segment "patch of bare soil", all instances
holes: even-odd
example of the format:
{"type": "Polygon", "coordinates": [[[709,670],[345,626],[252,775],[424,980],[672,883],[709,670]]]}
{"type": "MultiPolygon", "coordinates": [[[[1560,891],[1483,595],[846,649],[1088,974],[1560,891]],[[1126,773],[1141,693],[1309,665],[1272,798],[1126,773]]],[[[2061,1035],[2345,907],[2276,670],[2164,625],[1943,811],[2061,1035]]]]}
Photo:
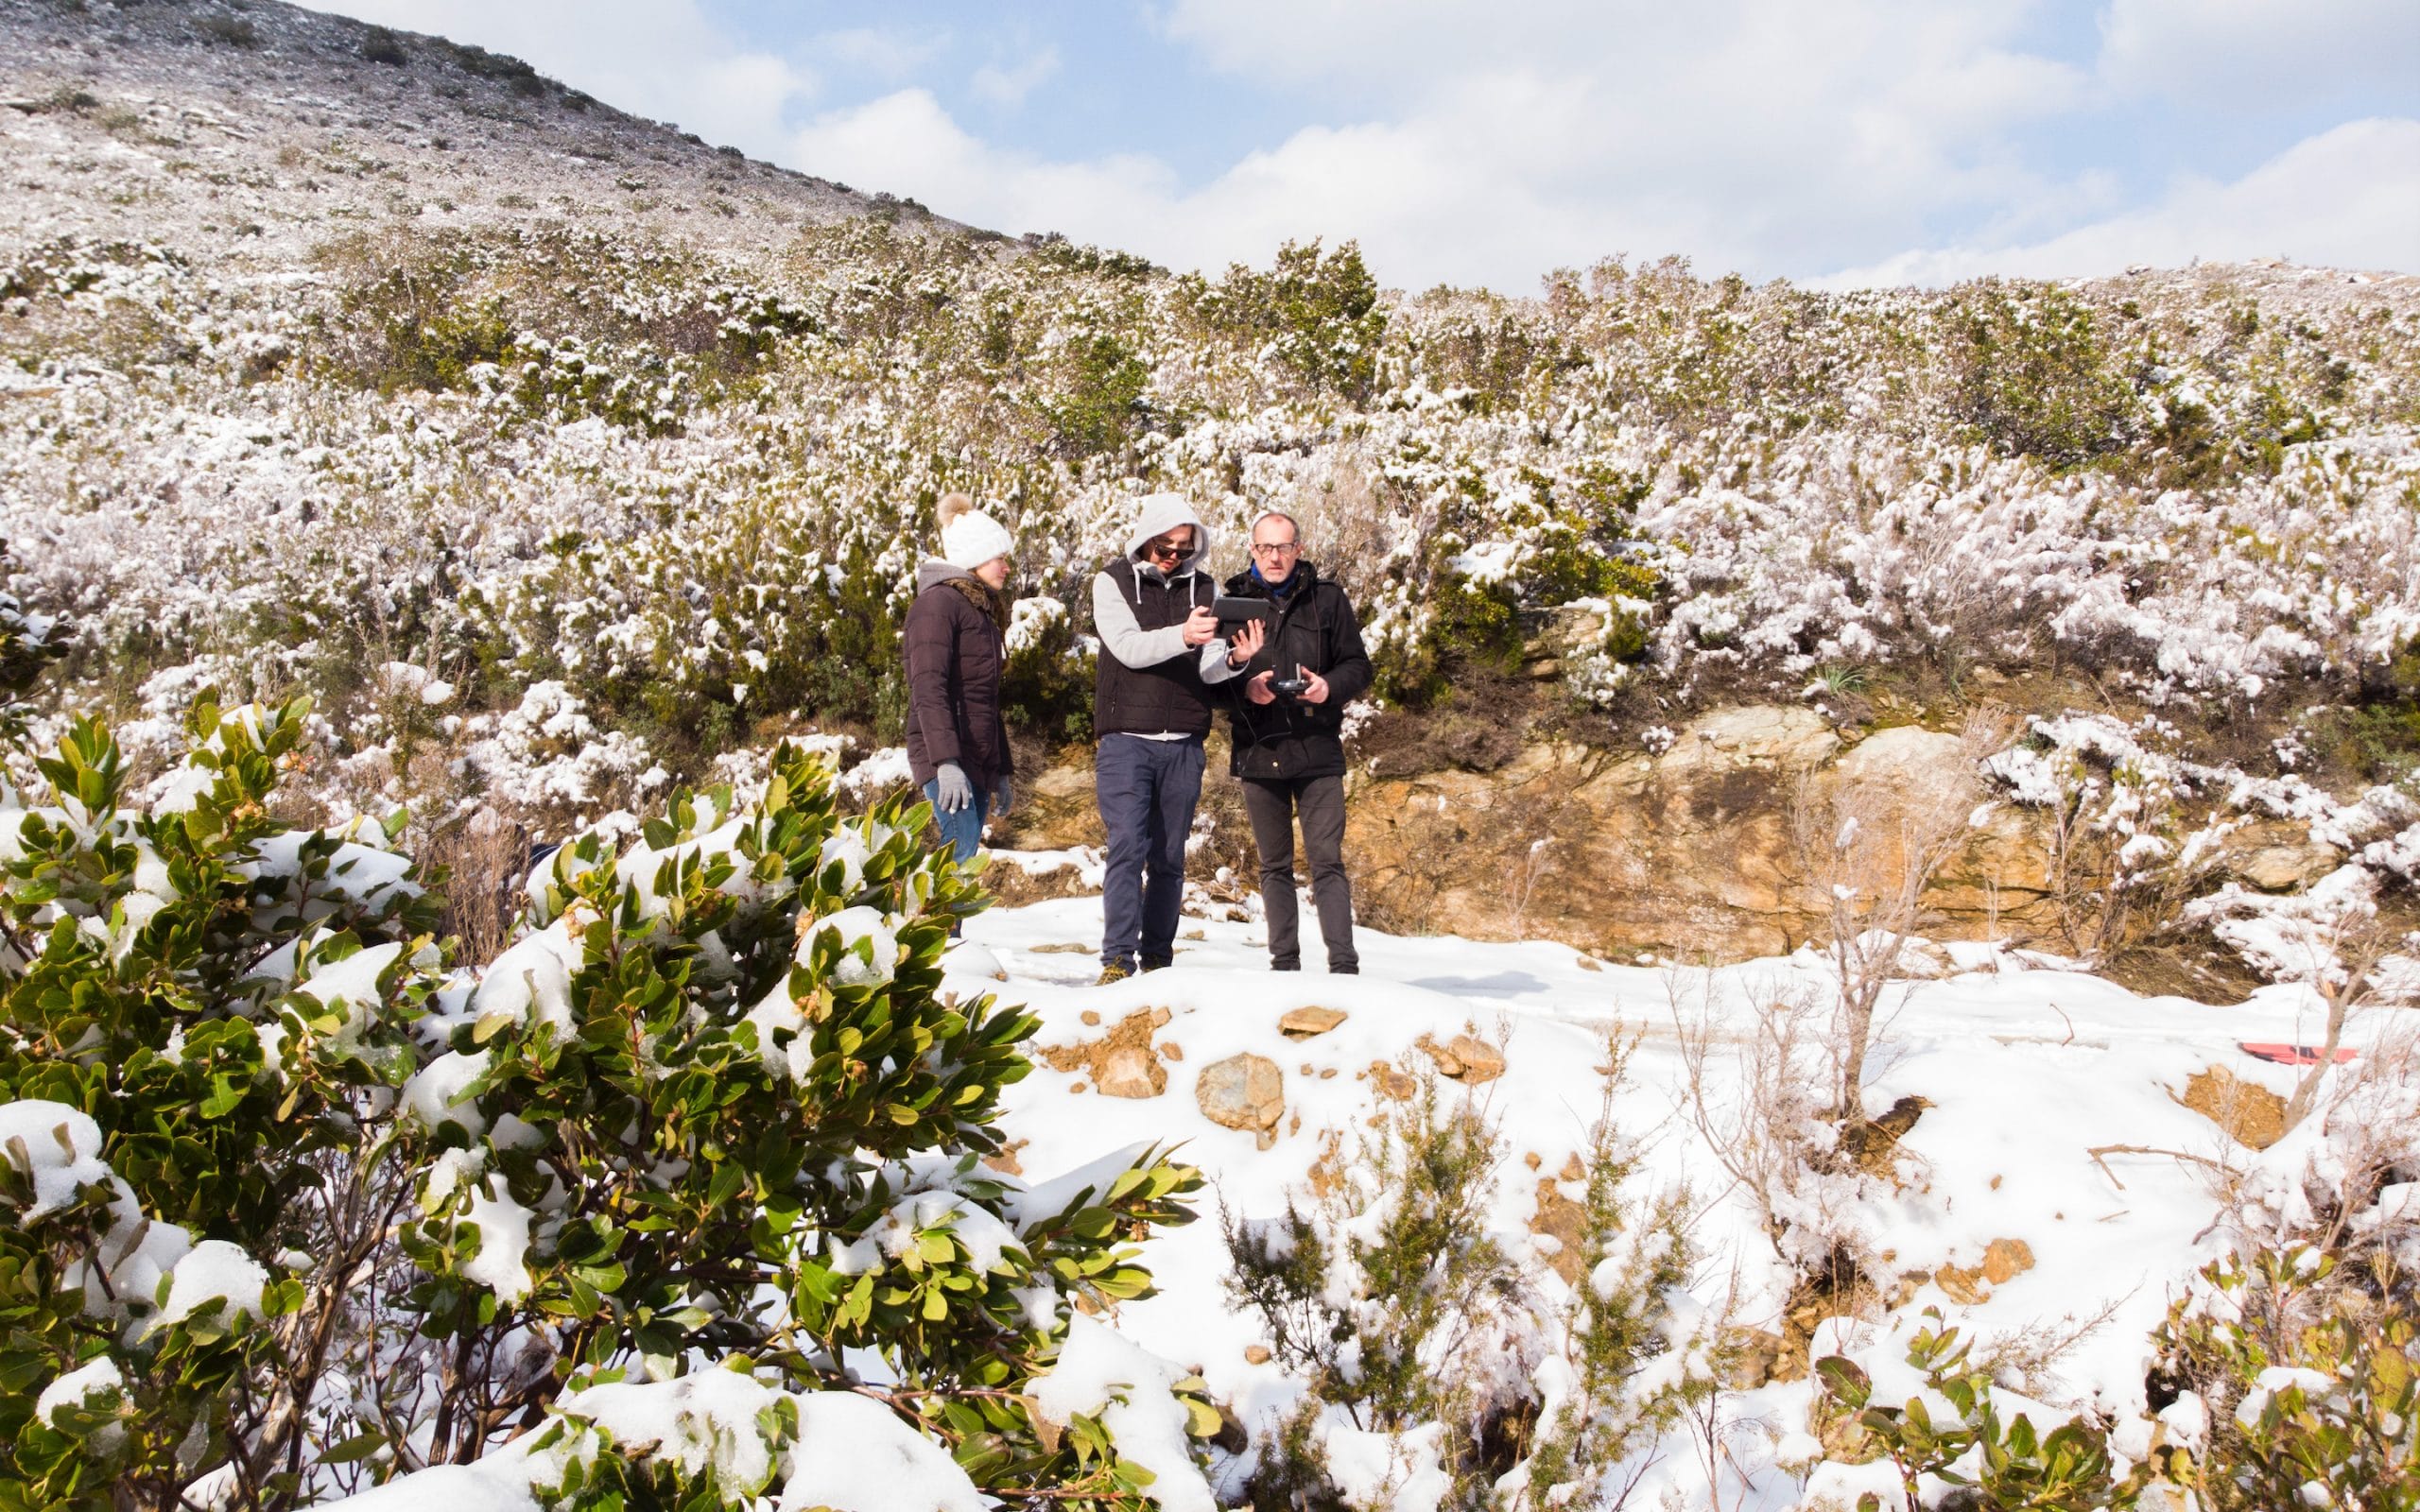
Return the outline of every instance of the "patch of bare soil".
{"type": "Polygon", "coordinates": [[[2190,934],[2167,936],[2133,944],[2102,964],[2099,973],[2137,994],[2147,996],[2175,996],[2214,1005],[2233,1005],[2242,1002],[2266,980],[2204,930],[2190,934]]]}

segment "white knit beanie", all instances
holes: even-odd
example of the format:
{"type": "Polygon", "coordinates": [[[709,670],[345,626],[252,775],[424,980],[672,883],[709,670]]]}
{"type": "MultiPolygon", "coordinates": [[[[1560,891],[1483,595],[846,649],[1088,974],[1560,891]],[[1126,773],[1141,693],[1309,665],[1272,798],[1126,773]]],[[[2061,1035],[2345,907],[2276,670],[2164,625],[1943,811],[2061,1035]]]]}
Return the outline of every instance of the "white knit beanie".
{"type": "Polygon", "coordinates": [[[937,511],[941,526],[942,560],[969,573],[992,559],[1009,556],[1014,547],[1011,533],[989,514],[977,509],[971,497],[961,492],[953,492],[941,499],[937,511]]]}

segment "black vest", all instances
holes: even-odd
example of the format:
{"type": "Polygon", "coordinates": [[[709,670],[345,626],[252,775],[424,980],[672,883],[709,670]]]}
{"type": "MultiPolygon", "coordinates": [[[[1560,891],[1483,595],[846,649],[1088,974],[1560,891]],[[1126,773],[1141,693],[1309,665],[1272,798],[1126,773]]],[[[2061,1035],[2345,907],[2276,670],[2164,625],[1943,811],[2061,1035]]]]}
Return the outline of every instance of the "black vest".
{"type": "MultiPolygon", "coordinates": [[[[1207,735],[1212,724],[1212,709],[1199,673],[1199,647],[1189,647],[1177,657],[1142,668],[1129,668],[1105,647],[1098,653],[1094,726],[1097,736],[1115,733],[1207,735]]],[[[1196,606],[1207,607],[1216,596],[1216,583],[1204,573],[1193,572],[1167,584],[1140,576],[1132,560],[1120,559],[1104,569],[1144,631],[1156,630],[1182,624],[1196,606]]]]}

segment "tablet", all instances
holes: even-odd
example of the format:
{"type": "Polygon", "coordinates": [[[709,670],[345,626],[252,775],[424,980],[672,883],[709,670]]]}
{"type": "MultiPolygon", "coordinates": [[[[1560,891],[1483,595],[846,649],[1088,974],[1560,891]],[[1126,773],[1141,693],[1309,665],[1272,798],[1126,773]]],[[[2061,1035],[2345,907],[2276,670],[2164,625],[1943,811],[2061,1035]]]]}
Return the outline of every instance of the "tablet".
{"type": "Polygon", "coordinates": [[[1216,617],[1222,623],[1238,622],[1253,619],[1270,619],[1274,617],[1275,606],[1271,601],[1262,598],[1235,596],[1220,593],[1216,596],[1213,608],[1216,617]]]}

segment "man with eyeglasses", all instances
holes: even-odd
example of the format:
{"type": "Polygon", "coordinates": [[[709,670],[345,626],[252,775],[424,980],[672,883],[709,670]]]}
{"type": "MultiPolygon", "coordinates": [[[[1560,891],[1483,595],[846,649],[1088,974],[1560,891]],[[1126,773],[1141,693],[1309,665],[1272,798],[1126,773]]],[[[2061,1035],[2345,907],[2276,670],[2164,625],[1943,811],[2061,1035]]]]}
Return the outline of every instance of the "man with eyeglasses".
{"type": "Polygon", "coordinates": [[[1225,585],[1230,596],[1265,599],[1274,606],[1270,622],[1250,622],[1260,634],[1236,640],[1245,680],[1227,695],[1233,733],[1231,770],[1240,780],[1261,865],[1260,885],[1273,971],[1300,971],[1298,907],[1294,876],[1294,829],[1299,818],[1329,972],[1357,975],[1350,890],[1341,852],[1345,825],[1342,709],[1370,686],[1373,676],[1354,608],[1340,584],[1322,578],[1312,562],[1300,559],[1299,525],[1290,515],[1272,509],[1252,524],[1252,566],[1225,585]]]}
{"type": "Polygon", "coordinates": [[[1182,494],[1161,493],[1144,497],[1124,555],[1097,575],[1091,586],[1095,628],[1099,641],[1095,713],[1097,798],[1107,834],[1101,984],[1170,965],[1183,898],[1184,853],[1204,774],[1203,742],[1213,720],[1208,686],[1234,679],[1260,642],[1249,629],[1231,644],[1218,633],[1215,582],[1198,567],[1210,552],[1210,535],[1182,494]]]}

